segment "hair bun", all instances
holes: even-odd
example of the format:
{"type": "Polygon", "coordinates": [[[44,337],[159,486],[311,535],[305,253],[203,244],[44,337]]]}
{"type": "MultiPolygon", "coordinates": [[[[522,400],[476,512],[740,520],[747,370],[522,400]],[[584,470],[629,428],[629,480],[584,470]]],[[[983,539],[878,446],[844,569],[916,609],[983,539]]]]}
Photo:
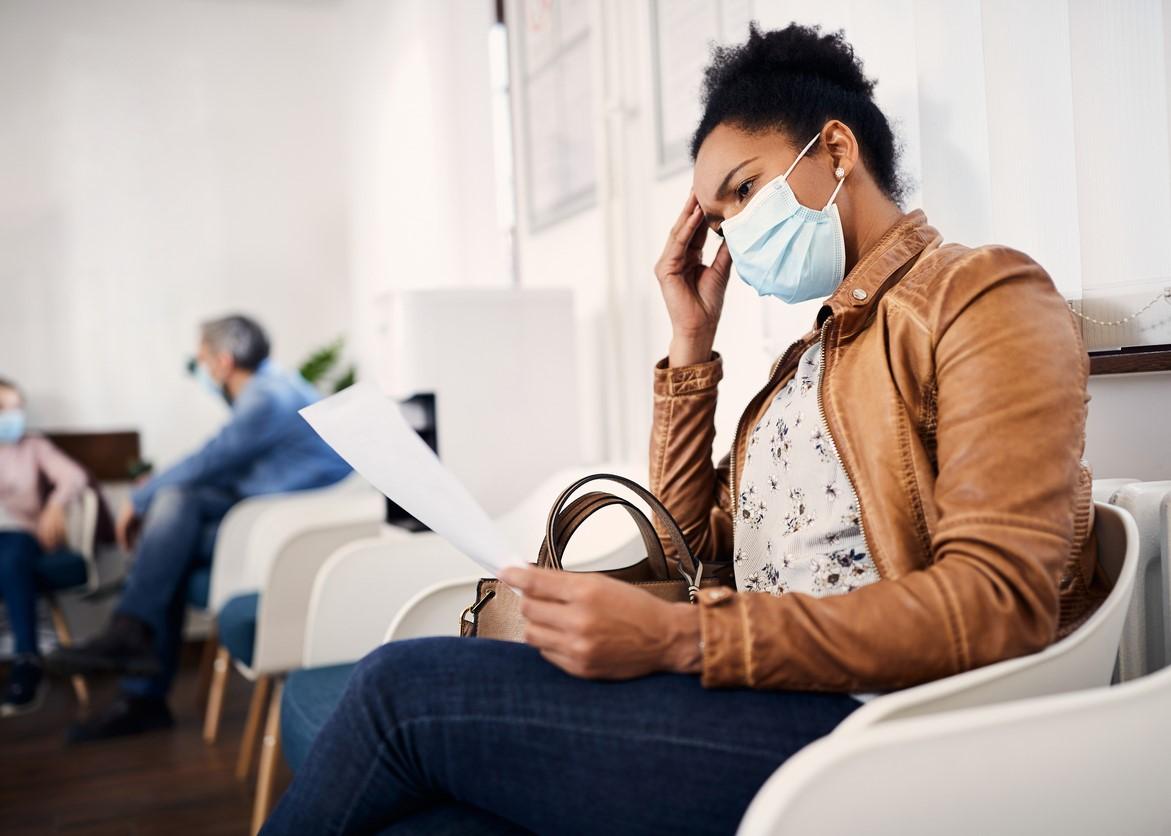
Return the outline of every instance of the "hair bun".
{"type": "Polygon", "coordinates": [[[819,27],[793,24],[785,28],[761,33],[757,22],[750,23],[748,41],[737,48],[741,59],[736,71],[741,74],[794,75],[813,77],[846,91],[869,97],[873,94],[874,82],[866,78],[860,61],[841,30],[824,34],[819,27]]]}

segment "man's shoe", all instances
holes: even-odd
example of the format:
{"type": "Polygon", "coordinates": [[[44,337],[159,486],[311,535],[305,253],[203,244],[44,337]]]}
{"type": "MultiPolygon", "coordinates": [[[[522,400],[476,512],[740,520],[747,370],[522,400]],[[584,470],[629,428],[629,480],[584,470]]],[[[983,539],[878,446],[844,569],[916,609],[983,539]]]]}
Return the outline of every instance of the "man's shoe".
{"type": "Polygon", "coordinates": [[[105,631],[96,637],[80,645],[59,648],[46,658],[46,667],[52,674],[61,675],[111,674],[149,677],[159,674],[162,666],[153,642],[153,632],[147,624],[131,616],[116,614],[105,631]]]}
{"type": "Polygon", "coordinates": [[[137,697],[121,695],[100,715],[84,722],[73,725],[67,733],[68,743],[84,743],[140,734],[161,729],[168,729],[174,726],[174,720],[164,699],[155,697],[137,697]]]}
{"type": "Polygon", "coordinates": [[[14,660],[3,701],[0,705],[0,717],[12,717],[35,711],[43,702],[48,687],[43,674],[43,664],[37,655],[23,655],[14,660]]]}

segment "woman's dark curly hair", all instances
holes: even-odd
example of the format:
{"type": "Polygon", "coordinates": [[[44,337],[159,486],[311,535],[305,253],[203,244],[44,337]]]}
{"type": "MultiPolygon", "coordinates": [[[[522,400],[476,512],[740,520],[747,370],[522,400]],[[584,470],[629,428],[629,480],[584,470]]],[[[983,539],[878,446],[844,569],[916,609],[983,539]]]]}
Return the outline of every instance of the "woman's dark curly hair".
{"type": "Polygon", "coordinates": [[[820,28],[791,24],[783,29],[762,33],[755,22],[751,24],[747,41],[740,45],[714,48],[712,61],[705,72],[702,96],[704,112],[690,144],[693,161],[705,138],[720,124],[727,123],[749,131],[782,130],[800,146],[819,132],[826,122],[836,118],[849,126],[859,141],[864,162],[882,190],[897,203],[904,189],[898,173],[898,152],[888,120],[872,99],[876,82],[865,77],[861,63],[841,31],[822,35],[820,28]]]}

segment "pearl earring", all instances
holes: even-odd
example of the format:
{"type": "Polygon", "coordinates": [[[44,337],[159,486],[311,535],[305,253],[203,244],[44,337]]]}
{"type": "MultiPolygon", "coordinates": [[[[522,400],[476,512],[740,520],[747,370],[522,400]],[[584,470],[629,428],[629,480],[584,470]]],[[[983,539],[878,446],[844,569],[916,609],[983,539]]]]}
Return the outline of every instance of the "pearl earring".
{"type": "Polygon", "coordinates": [[[835,173],[836,178],[840,180],[844,178],[845,174],[845,171],[843,167],[840,166],[835,169],[834,175],[835,173]]]}

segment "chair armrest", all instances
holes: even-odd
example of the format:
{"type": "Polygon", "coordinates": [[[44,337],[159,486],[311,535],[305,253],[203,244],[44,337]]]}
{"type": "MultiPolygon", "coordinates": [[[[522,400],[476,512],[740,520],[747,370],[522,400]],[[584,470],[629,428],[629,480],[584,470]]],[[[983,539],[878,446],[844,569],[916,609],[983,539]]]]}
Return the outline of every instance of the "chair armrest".
{"type": "MultiPolygon", "coordinates": [[[[432,533],[422,533],[391,541],[381,538],[352,543],[331,555],[316,578],[309,604],[302,663],[307,668],[354,662],[383,643],[387,628],[407,601],[422,589],[442,580],[482,574],[476,565],[439,536],[432,533]]],[[[451,614],[452,624],[458,624],[459,614],[458,610],[451,614]]]]}

